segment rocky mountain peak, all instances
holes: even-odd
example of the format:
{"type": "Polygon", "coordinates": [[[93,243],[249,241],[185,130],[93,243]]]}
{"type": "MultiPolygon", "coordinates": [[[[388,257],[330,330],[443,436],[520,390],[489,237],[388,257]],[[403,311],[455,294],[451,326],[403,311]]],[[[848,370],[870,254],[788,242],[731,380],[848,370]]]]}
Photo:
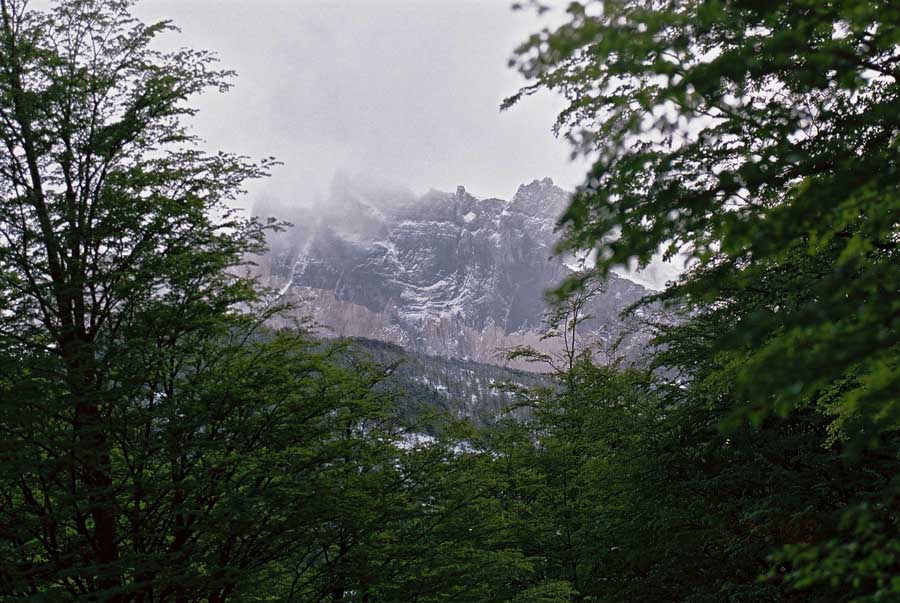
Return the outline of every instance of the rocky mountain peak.
{"type": "Polygon", "coordinates": [[[528,184],[520,185],[510,203],[509,209],[530,216],[538,217],[555,221],[560,216],[567,206],[571,194],[556,186],[550,178],[544,178],[540,180],[535,180],[528,184]]]}
{"type": "MultiPolygon", "coordinates": [[[[486,362],[498,362],[498,349],[515,345],[554,346],[554,342],[540,340],[539,333],[546,308],[545,292],[563,281],[571,270],[552,252],[557,239],[555,224],[571,196],[547,178],[520,186],[511,200],[475,198],[460,185],[454,194],[433,190],[421,196],[379,185],[369,190],[364,183],[345,178],[334,186],[330,198],[318,214],[296,221],[300,227],[282,234],[272,245],[272,254],[260,263],[262,279],[299,305],[299,312],[308,314],[330,329],[327,333],[376,339],[401,345],[414,351],[486,362]]],[[[622,328],[617,314],[647,291],[633,282],[612,276],[607,292],[595,301],[593,329],[600,338],[612,340],[622,328]]]]}

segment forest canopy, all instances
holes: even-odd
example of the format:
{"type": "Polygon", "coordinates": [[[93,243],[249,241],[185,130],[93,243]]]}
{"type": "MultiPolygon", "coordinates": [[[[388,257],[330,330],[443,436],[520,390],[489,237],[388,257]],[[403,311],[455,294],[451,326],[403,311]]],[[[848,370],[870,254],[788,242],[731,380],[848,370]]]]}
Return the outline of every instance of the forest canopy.
{"type": "Polygon", "coordinates": [[[610,0],[570,4],[562,25],[536,33],[516,50],[512,63],[530,82],[503,106],[543,90],[559,93],[568,102],[555,127],[594,163],[560,221],[560,252],[595,252],[597,266],[560,287],[543,336],[564,339],[560,358],[522,346],[509,353],[551,365],[553,372],[526,385],[501,384],[511,407],[480,424],[436,412],[428,417],[383,383],[397,366],[346,342],[317,340],[302,323],[275,329],[285,305],[244,270],[282,222],[246,217],[234,208],[248,181],[266,176],[273,160],[206,152],[187,126],[201,91],[226,91],[234,76],[204,50],[160,51],[154,41],[175,26],[136,20],[128,0],[60,0],[43,12],[20,0],[0,1],[0,601],[145,603],[318,602],[699,602],[873,603],[900,599],[900,196],[900,5],[890,0],[610,0]],[[648,261],[660,249],[691,264],[678,280],[640,303],[655,340],[641,363],[628,361],[579,337],[585,303],[617,265],[648,261]]]}

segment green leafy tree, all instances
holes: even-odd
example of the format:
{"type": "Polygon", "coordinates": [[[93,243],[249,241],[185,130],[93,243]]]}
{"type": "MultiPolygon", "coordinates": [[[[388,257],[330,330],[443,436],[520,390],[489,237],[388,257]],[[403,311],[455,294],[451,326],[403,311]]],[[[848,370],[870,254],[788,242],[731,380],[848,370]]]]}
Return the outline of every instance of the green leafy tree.
{"type": "Polygon", "coordinates": [[[661,330],[656,364],[679,376],[667,389],[671,438],[659,457],[663,479],[647,481],[646,500],[666,511],[660,517],[648,509],[635,516],[659,521],[657,528],[674,546],[647,546],[651,571],[634,583],[672,600],[751,600],[870,601],[896,599],[896,443],[900,389],[898,308],[900,213],[898,158],[900,8],[893,2],[859,0],[762,2],[705,0],[648,2],[614,0],[569,3],[567,23],[535,35],[519,49],[513,63],[534,82],[506,101],[507,106],[542,88],[557,90],[569,101],[556,127],[595,162],[563,218],[563,250],[595,250],[601,275],[618,264],[647,263],[658,250],[690,260],[692,268],[657,299],[682,313],[682,324],[661,330]],[[757,585],[752,577],[770,564],[772,582],[757,585]],[[679,508],[693,510],[677,521],[679,508]]]}
{"type": "MultiPolygon", "coordinates": [[[[758,423],[735,420],[735,409],[742,403],[735,380],[752,349],[724,352],[711,343],[732,323],[773,298],[788,299],[809,294],[801,285],[809,277],[806,254],[798,254],[798,264],[770,273],[758,288],[735,296],[735,303],[696,309],[683,322],[663,328],[657,338],[662,347],[655,359],[660,366],[680,371],[674,383],[661,385],[667,410],[652,474],[636,487],[644,504],[633,513],[639,518],[653,517],[653,531],[641,534],[650,576],[632,586],[649,597],[648,588],[660,588],[674,600],[854,601],[876,581],[851,585],[854,570],[845,565],[843,577],[833,571],[839,564],[821,570],[817,580],[799,579],[810,568],[812,552],[840,541],[850,550],[860,549],[854,561],[871,568],[872,578],[890,572],[893,562],[876,551],[893,538],[889,529],[881,539],[860,541],[843,527],[859,508],[868,509],[867,518],[886,527],[894,523],[897,435],[885,434],[877,448],[847,455],[847,446],[835,435],[833,419],[826,408],[806,403],[782,418],[773,415],[758,423]]],[[[727,287],[728,274],[721,283],[727,287]]]]}
{"type": "Polygon", "coordinates": [[[514,408],[527,408],[527,413],[496,426],[491,446],[499,454],[495,470],[506,477],[501,497],[512,520],[515,544],[529,558],[536,560],[537,574],[550,582],[568,585],[570,601],[629,600],[621,590],[647,546],[642,522],[650,522],[649,508],[638,505],[641,483],[657,458],[656,443],[664,425],[665,408],[654,389],[652,374],[635,367],[624,367],[614,357],[614,350],[604,350],[608,365],[595,365],[596,346],[584,332],[588,305],[604,286],[593,272],[579,273],[550,305],[541,339],[559,342],[560,352],[551,355],[525,346],[508,351],[510,358],[523,358],[550,367],[557,386],[519,389],[520,401],[514,408]]]}
{"type": "Polygon", "coordinates": [[[625,530],[635,506],[636,484],[654,456],[655,436],[661,419],[659,401],[649,387],[648,375],[640,371],[593,365],[583,360],[574,370],[573,388],[539,400],[528,426],[533,444],[531,449],[520,447],[518,456],[533,457],[523,464],[530,469],[520,477],[526,504],[520,507],[519,526],[525,538],[525,550],[544,558],[544,570],[551,576],[571,584],[575,601],[606,600],[615,591],[610,587],[629,572],[624,561],[640,549],[639,540],[625,530]]]}
{"type": "MultiPolygon", "coordinates": [[[[146,25],[129,16],[129,0],[60,0],[47,12],[32,11],[23,0],[0,0],[0,425],[0,596],[3,600],[127,602],[265,600],[278,589],[259,586],[264,577],[287,580],[275,562],[296,551],[341,544],[327,529],[337,514],[320,494],[346,483],[347,468],[374,462],[363,440],[391,437],[384,429],[384,398],[374,392],[379,372],[351,370],[337,350],[328,351],[297,333],[270,333],[261,326],[278,310],[251,281],[237,276],[245,256],[262,251],[266,231],[280,225],[244,218],[230,207],[247,179],[265,176],[270,161],[256,164],[241,156],[200,152],[184,121],[195,112],[189,101],[204,89],[227,89],[230,73],[215,69],[211,54],[185,49],[167,53],[155,49],[154,38],[173,27],[167,23],[146,25]]],[[[315,571],[324,572],[330,564],[315,562],[315,571]]]]}
{"type": "Polygon", "coordinates": [[[618,263],[646,262],[662,247],[671,258],[678,251],[701,267],[677,286],[678,299],[696,304],[727,302],[732,292],[719,278],[725,271],[746,276],[728,281],[729,288],[754,289],[765,270],[776,268],[796,250],[822,260],[803,303],[787,305],[776,299],[723,331],[715,344],[725,349],[750,343],[753,350],[736,376],[746,409],[759,417],[774,410],[783,414],[841,380],[844,384],[836,410],[853,423],[852,435],[868,439],[878,430],[897,427],[900,393],[898,358],[898,265],[898,152],[900,9],[895,2],[860,0],[766,2],[709,0],[648,2],[617,0],[570,3],[568,23],[535,35],[519,49],[514,63],[534,83],[506,101],[507,106],[543,87],[561,92],[570,103],[556,122],[577,148],[597,159],[564,216],[564,249],[598,249],[598,268],[603,274],[618,263]]]}

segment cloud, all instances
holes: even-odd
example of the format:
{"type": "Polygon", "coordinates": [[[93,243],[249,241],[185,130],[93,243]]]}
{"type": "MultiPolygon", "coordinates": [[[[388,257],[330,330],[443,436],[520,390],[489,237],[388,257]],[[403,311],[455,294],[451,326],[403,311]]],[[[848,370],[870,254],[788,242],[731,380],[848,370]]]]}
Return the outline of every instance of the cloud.
{"type": "Polygon", "coordinates": [[[268,181],[252,186],[252,194],[291,203],[321,198],[336,170],[359,173],[402,184],[420,192],[433,188],[452,190],[461,183],[478,196],[510,196],[521,183],[548,176],[569,189],[581,180],[587,165],[570,163],[568,144],[553,137],[551,127],[562,100],[548,94],[525,99],[520,106],[502,114],[497,110],[502,99],[523,84],[519,76],[506,65],[515,46],[546,23],[529,11],[511,11],[506,0],[456,0],[452,2],[400,0],[258,0],[146,0],[137,5],[137,13],[146,20],[171,18],[183,31],[163,43],[216,50],[225,66],[239,72],[234,88],[225,95],[207,94],[197,102],[201,109],[195,129],[214,148],[261,156],[274,155],[284,163],[268,181]]]}

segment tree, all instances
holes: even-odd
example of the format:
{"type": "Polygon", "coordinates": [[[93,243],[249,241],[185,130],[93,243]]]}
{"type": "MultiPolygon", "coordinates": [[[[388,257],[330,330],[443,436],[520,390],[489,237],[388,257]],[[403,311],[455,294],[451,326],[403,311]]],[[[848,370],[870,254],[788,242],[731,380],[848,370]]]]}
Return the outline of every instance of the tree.
{"type": "Polygon", "coordinates": [[[835,410],[848,419],[848,435],[871,441],[878,430],[895,428],[900,418],[900,368],[897,364],[900,271],[898,259],[898,107],[900,103],[900,10],[895,2],[862,0],[768,2],[711,0],[646,2],[619,0],[570,3],[568,23],[535,35],[517,50],[516,66],[535,82],[506,101],[507,106],[543,87],[561,92],[569,102],[556,124],[581,151],[597,159],[562,219],[565,249],[598,249],[598,269],[605,274],[612,266],[635,259],[645,263],[662,246],[670,257],[680,251],[700,266],[669,293],[681,302],[701,304],[727,302],[732,292],[719,279],[725,271],[746,276],[728,281],[729,287],[752,290],[763,274],[797,252],[822,259],[803,304],[787,305],[776,299],[724,330],[714,344],[723,348],[751,343],[754,350],[737,376],[745,403],[741,408],[760,419],[769,412],[785,413],[839,381],[845,383],[835,410]]]}
{"type": "MultiPolygon", "coordinates": [[[[770,416],[758,423],[735,419],[742,402],[735,378],[754,349],[723,351],[712,344],[731,324],[773,299],[789,301],[810,294],[805,282],[816,274],[805,253],[795,255],[796,263],[784,263],[778,272],[770,271],[756,289],[733,294],[732,302],[697,308],[680,323],[663,327],[658,336],[657,365],[680,371],[672,382],[660,384],[666,403],[666,424],[655,459],[658,468],[653,478],[637,486],[645,508],[634,512],[635,517],[654,515],[653,532],[666,534],[665,540],[645,533],[645,547],[653,567],[651,587],[662,584],[674,599],[719,600],[856,601],[861,595],[879,593],[876,581],[892,571],[893,559],[882,554],[893,547],[891,535],[876,541],[841,527],[862,508],[871,522],[887,527],[894,521],[896,488],[892,480],[897,471],[896,434],[885,434],[877,448],[849,454],[826,407],[809,403],[799,405],[785,417],[770,416]],[[858,566],[820,565],[812,552],[840,541],[858,566]],[[814,566],[819,571],[814,580],[799,579],[814,566]]],[[[722,274],[721,286],[729,286],[729,274],[722,274]]]]}
{"type": "MultiPolygon", "coordinates": [[[[561,380],[570,388],[574,387],[574,378],[578,363],[592,360],[596,343],[587,338],[583,332],[586,323],[593,318],[588,312],[588,303],[605,290],[605,283],[590,271],[582,271],[574,275],[566,284],[566,288],[554,293],[544,317],[544,325],[539,337],[540,341],[557,341],[560,348],[558,352],[542,352],[531,346],[517,346],[505,351],[506,360],[523,359],[527,362],[545,365],[555,377],[561,380]]],[[[614,349],[605,350],[608,362],[613,362],[614,349]]]]}
{"type": "Polygon", "coordinates": [[[858,0],[764,2],[704,0],[647,2],[615,0],[570,3],[567,24],[535,35],[519,48],[514,63],[533,83],[506,101],[506,107],[543,87],[561,92],[569,102],[555,126],[595,162],[562,218],[563,250],[595,250],[601,275],[619,263],[647,262],[661,247],[670,258],[683,253],[694,266],[664,293],[654,297],[682,315],[682,324],[661,328],[655,363],[680,377],[666,385],[674,438],[659,458],[665,478],[646,491],[650,502],[670,501],[670,509],[697,507],[699,513],[689,517],[700,538],[680,540],[679,522],[663,521],[657,526],[678,545],[673,550],[657,549],[660,573],[643,576],[644,586],[668,585],[666,598],[684,600],[683,576],[665,576],[673,568],[721,591],[700,589],[693,600],[755,598],[819,601],[874,601],[895,598],[897,505],[896,440],[900,423],[900,306],[898,130],[900,99],[900,8],[893,2],[858,0]],[[777,588],[760,591],[751,574],[766,570],[777,588]],[[711,554],[706,567],[685,562],[711,554]]]}
{"type": "Polygon", "coordinates": [[[319,535],[333,513],[316,495],[341,477],[348,459],[357,454],[364,434],[391,439],[383,429],[385,400],[373,390],[378,371],[351,371],[336,350],[326,351],[300,333],[271,333],[262,326],[278,309],[252,281],[237,276],[245,256],[262,251],[266,233],[280,224],[244,218],[230,206],[246,180],[266,175],[270,159],[257,164],[241,156],[200,152],[184,121],[195,112],[189,99],[208,88],[226,90],[231,73],[213,68],[213,55],[195,50],[157,51],[153,39],[173,27],[168,23],[146,25],[130,17],[128,0],[62,0],[46,12],[31,11],[24,0],[0,0],[0,377],[0,598],[38,601],[185,602],[266,599],[254,586],[287,551],[322,545],[319,535]]]}
{"type": "Polygon", "coordinates": [[[604,287],[603,279],[590,270],[577,273],[552,299],[540,340],[558,340],[561,350],[558,354],[544,353],[525,345],[508,351],[508,358],[521,358],[548,366],[560,386],[519,389],[520,400],[513,408],[527,407],[527,415],[505,421],[495,428],[491,447],[500,458],[493,469],[506,477],[500,496],[506,513],[512,516],[513,540],[526,557],[538,559],[538,574],[552,583],[565,584],[570,590],[569,601],[638,600],[622,586],[632,578],[634,562],[649,548],[643,526],[660,512],[657,507],[650,512],[636,501],[650,480],[645,476],[655,460],[658,432],[663,429],[665,410],[656,391],[652,374],[639,368],[625,366],[606,349],[606,365],[595,365],[593,344],[580,331],[590,319],[586,306],[604,287]]]}

